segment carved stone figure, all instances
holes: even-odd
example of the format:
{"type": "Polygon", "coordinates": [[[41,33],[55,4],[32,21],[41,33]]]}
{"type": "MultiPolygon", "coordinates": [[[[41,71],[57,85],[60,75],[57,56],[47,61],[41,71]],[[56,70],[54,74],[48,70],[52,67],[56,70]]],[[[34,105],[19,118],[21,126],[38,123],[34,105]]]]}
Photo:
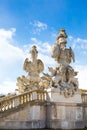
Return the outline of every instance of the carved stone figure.
{"type": "Polygon", "coordinates": [[[27,76],[24,76],[24,75],[20,77],[17,78],[17,84],[19,92],[19,93],[24,92],[28,90],[37,89],[41,89],[45,87],[47,87],[47,85],[45,85],[49,82],[45,80],[41,80],[43,79],[38,75],[44,70],[44,65],[42,61],[39,59],[38,58],[38,52],[36,48],[36,46],[33,46],[30,52],[31,56],[31,60],[28,59],[30,58],[26,58],[24,62],[23,69],[27,72],[27,76]]]}
{"type": "Polygon", "coordinates": [[[63,29],[62,28],[59,32],[59,34],[56,39],[56,43],[52,46],[51,52],[51,56],[56,60],[57,64],[56,68],[48,67],[50,74],[48,74],[42,73],[45,75],[41,77],[40,78],[40,73],[43,72],[44,69],[44,65],[42,61],[39,59],[38,58],[38,52],[36,46],[32,46],[32,48],[30,52],[31,56],[31,60],[30,58],[26,58],[24,62],[23,68],[26,72],[27,74],[25,77],[24,75],[20,77],[17,78],[17,85],[20,93],[29,90],[42,89],[46,89],[50,86],[55,87],[60,89],[60,94],[62,94],[66,97],[69,97],[74,96],[75,92],[77,92],[78,88],[78,80],[75,76],[77,75],[77,73],[70,65],[71,61],[73,60],[74,63],[75,59],[74,53],[71,47],[70,48],[66,48],[67,40],[66,41],[67,36],[65,30],[63,29]]]}
{"type": "Polygon", "coordinates": [[[51,51],[51,55],[54,59],[55,58],[56,61],[61,64],[67,65],[71,63],[71,60],[75,61],[74,53],[73,52],[71,48],[70,46],[70,48],[66,48],[66,43],[67,43],[66,39],[67,37],[64,29],[63,29],[59,31],[61,32],[60,33],[57,37],[57,41],[52,47],[51,51]]]}
{"type": "Polygon", "coordinates": [[[51,83],[52,87],[58,87],[60,88],[60,92],[66,96],[64,97],[69,97],[74,95],[77,90],[78,86],[78,82],[77,78],[74,77],[77,75],[77,71],[76,73],[74,70],[70,65],[70,64],[73,59],[73,62],[75,62],[75,58],[74,53],[71,47],[70,48],[66,48],[67,40],[66,41],[67,36],[65,31],[66,30],[62,29],[59,31],[59,35],[57,36],[57,40],[55,44],[52,47],[51,51],[51,55],[57,62],[57,67],[54,69],[51,67],[48,68],[51,73],[52,77],[52,79],[51,83]]]}

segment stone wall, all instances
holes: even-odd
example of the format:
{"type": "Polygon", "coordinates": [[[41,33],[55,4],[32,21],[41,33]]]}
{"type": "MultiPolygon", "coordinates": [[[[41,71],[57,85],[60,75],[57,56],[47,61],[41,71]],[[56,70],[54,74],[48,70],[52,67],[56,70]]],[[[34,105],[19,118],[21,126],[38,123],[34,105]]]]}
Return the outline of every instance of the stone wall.
{"type": "Polygon", "coordinates": [[[60,95],[59,90],[54,88],[55,89],[51,89],[47,90],[47,95],[45,95],[45,99],[46,100],[41,100],[44,99],[44,98],[40,98],[44,96],[39,96],[37,100],[36,92],[32,93],[34,96],[33,100],[30,100],[30,101],[23,104],[20,105],[22,106],[16,106],[16,108],[5,111],[2,113],[0,113],[0,117],[2,114],[2,116],[0,119],[0,129],[36,129],[41,128],[64,129],[79,129],[87,127],[87,94],[81,96],[81,93],[78,91],[74,97],[66,98],[62,95],[60,95]],[[5,113],[6,111],[6,115],[5,113]]]}
{"type": "Polygon", "coordinates": [[[82,94],[82,98],[83,108],[83,112],[84,124],[86,128],[87,126],[87,92],[85,92],[82,94]]]}
{"type": "Polygon", "coordinates": [[[65,129],[69,129],[84,128],[84,124],[83,109],[81,95],[80,91],[79,93],[78,91],[74,97],[66,98],[64,96],[60,95],[59,90],[57,89],[49,89],[48,92],[48,98],[47,113],[47,127],[50,128],[58,129],[59,128],[65,129]]]}
{"type": "Polygon", "coordinates": [[[50,104],[47,109],[48,109],[47,112],[48,110],[47,114],[48,112],[48,119],[47,124],[48,128],[52,128],[56,129],[61,128],[65,129],[84,128],[84,123],[83,114],[83,110],[82,106],[77,106],[79,105],[75,104],[70,105],[72,104],[67,104],[67,103],[63,105],[64,104],[58,103],[53,103],[55,104],[50,104]]]}
{"type": "Polygon", "coordinates": [[[24,106],[24,107],[19,110],[17,110],[13,113],[9,114],[6,115],[8,116],[4,116],[0,121],[0,129],[27,129],[31,128],[29,129],[33,128],[31,129],[36,128],[45,128],[46,115],[46,111],[44,103],[43,102],[40,106],[38,103],[30,103],[24,106]]]}

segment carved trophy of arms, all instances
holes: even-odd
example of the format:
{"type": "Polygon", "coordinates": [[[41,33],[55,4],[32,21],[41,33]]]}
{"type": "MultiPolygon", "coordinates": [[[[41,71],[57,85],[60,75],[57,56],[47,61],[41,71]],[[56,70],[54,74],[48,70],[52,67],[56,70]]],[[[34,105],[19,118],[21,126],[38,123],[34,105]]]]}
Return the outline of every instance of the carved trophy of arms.
{"type": "Polygon", "coordinates": [[[60,46],[58,44],[54,44],[52,47],[51,51],[51,55],[54,59],[55,58],[56,61],[58,61],[60,54],[60,46]]]}

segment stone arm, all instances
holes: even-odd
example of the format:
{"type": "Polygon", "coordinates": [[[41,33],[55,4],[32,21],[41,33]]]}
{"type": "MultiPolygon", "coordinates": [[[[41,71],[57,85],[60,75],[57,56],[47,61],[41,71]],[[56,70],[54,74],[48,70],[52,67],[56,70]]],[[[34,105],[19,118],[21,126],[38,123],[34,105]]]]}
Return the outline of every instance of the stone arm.
{"type": "Polygon", "coordinates": [[[28,59],[29,58],[26,58],[23,65],[23,70],[26,70],[27,69],[28,59]]]}
{"type": "Polygon", "coordinates": [[[71,47],[70,48],[70,54],[73,61],[74,63],[75,61],[75,56],[73,51],[71,47]]]}

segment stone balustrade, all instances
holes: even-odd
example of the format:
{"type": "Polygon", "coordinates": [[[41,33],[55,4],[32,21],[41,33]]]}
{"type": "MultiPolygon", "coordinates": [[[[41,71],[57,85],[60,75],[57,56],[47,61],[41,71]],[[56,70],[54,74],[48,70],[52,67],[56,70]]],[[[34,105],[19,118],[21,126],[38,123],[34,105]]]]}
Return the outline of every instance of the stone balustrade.
{"type": "Polygon", "coordinates": [[[46,99],[47,94],[46,91],[40,90],[35,90],[33,91],[25,92],[25,93],[14,96],[6,99],[6,98],[1,100],[0,103],[0,112],[2,112],[10,109],[15,108],[21,105],[31,101],[37,100],[41,101],[45,101],[46,99]]]}
{"type": "Polygon", "coordinates": [[[82,93],[81,98],[82,96],[82,103],[86,105],[87,105],[87,93],[83,92],[85,93],[82,93]]]}

